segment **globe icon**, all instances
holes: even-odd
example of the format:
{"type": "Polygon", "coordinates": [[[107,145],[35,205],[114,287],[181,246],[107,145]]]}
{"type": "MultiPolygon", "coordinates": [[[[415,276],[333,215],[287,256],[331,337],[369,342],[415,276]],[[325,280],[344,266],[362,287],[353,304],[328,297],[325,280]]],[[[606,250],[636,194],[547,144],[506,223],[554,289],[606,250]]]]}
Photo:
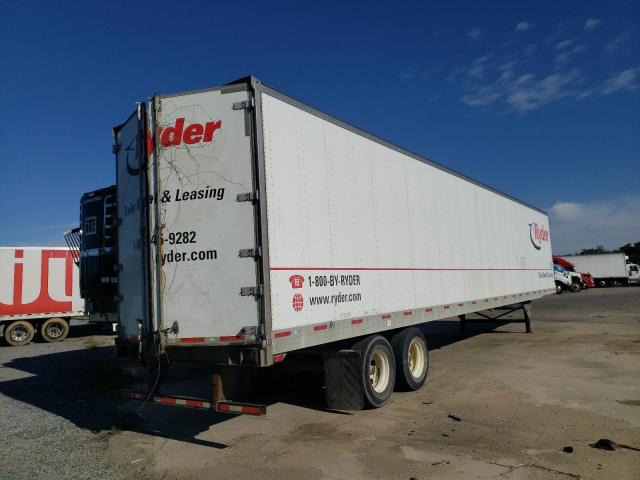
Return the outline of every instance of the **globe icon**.
{"type": "Polygon", "coordinates": [[[302,295],[298,293],[293,295],[292,304],[294,310],[296,311],[300,311],[303,309],[304,303],[304,299],[302,295]]]}

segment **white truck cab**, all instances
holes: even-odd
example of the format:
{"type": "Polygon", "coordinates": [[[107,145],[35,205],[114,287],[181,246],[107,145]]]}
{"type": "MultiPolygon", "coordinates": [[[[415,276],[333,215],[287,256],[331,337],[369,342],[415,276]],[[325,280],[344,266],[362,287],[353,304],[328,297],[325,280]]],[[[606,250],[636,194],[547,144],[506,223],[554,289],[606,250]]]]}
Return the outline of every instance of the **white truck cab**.
{"type": "Polygon", "coordinates": [[[638,265],[636,264],[631,263],[627,263],[628,273],[628,283],[631,284],[635,284],[640,283],[640,269],[638,265]]]}
{"type": "Polygon", "coordinates": [[[554,263],[554,278],[556,285],[556,292],[561,294],[564,289],[569,289],[572,285],[572,280],[570,276],[568,271],[563,267],[554,263]]]}

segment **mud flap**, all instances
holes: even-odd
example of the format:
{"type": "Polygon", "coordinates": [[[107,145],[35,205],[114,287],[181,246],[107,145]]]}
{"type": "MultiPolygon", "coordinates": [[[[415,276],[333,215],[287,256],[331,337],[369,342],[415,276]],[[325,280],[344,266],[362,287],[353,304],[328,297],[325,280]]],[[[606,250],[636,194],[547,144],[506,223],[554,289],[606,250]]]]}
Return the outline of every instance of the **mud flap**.
{"type": "Polygon", "coordinates": [[[323,359],[324,366],[325,388],[326,403],[328,408],[338,410],[359,410],[363,409],[365,404],[363,378],[361,364],[361,356],[360,352],[353,350],[342,350],[338,351],[325,353],[323,359]]]}

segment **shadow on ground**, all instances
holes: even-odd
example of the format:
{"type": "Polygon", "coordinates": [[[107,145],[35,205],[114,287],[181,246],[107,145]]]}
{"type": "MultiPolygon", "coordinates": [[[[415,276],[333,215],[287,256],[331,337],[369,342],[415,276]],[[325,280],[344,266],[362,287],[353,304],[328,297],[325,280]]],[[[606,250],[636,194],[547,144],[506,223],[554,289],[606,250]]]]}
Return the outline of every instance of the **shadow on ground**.
{"type": "MultiPolygon", "coordinates": [[[[79,427],[95,432],[127,430],[217,448],[226,448],[227,445],[196,438],[213,425],[229,420],[234,416],[151,404],[144,405],[126,400],[119,395],[119,389],[139,383],[146,373],[139,368],[116,359],[114,347],[108,346],[61,352],[33,357],[13,358],[2,365],[30,375],[0,381],[0,393],[6,396],[67,419],[79,427]]],[[[278,368],[262,369],[256,381],[258,386],[254,401],[268,405],[280,402],[328,412],[324,404],[323,377],[321,365],[312,371],[303,373],[295,369],[285,369],[286,363],[278,368]]],[[[162,390],[167,394],[210,398],[212,390],[212,368],[203,365],[177,364],[172,365],[162,390]]],[[[439,349],[482,333],[507,333],[494,330],[504,322],[471,326],[466,334],[459,333],[459,322],[454,320],[442,320],[428,323],[423,328],[431,350],[439,349]]],[[[76,332],[80,337],[83,332],[82,328],[76,332]]],[[[351,414],[347,412],[334,412],[338,414],[351,414]]]]}

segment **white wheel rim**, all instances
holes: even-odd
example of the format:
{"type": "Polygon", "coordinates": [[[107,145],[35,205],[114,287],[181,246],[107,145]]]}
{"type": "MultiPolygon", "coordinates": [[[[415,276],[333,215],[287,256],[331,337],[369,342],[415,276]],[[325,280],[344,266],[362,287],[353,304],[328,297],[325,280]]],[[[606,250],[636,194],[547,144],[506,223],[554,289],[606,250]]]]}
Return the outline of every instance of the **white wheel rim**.
{"type": "Polygon", "coordinates": [[[413,337],[409,345],[408,352],[408,358],[409,370],[413,378],[420,379],[423,375],[426,363],[426,350],[423,342],[417,337],[413,337]]]}
{"type": "Polygon", "coordinates": [[[56,322],[49,324],[46,329],[46,333],[50,338],[55,339],[61,337],[64,331],[63,326],[59,323],[56,322]]]}
{"type": "Polygon", "coordinates": [[[372,352],[369,368],[369,377],[373,390],[378,393],[381,393],[385,391],[389,383],[390,373],[390,367],[387,353],[383,348],[379,347],[372,352]]]}
{"type": "Polygon", "coordinates": [[[29,335],[28,329],[22,326],[18,326],[13,329],[10,334],[11,339],[16,342],[25,342],[29,335]]]}

